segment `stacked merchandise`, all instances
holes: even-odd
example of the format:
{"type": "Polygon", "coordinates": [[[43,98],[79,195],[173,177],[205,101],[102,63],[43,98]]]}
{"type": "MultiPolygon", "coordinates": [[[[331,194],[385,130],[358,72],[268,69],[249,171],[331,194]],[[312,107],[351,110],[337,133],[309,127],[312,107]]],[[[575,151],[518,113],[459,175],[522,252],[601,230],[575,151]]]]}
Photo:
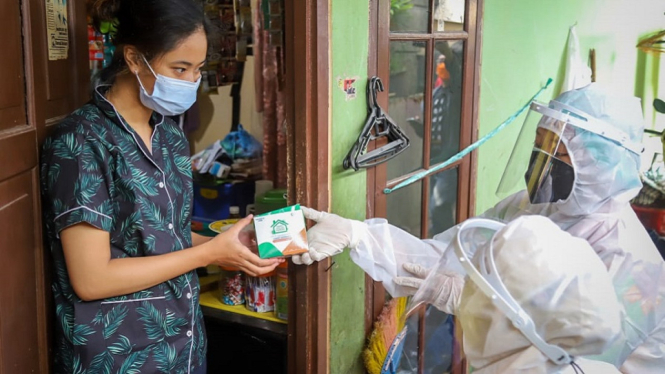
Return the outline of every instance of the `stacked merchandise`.
{"type": "Polygon", "coordinates": [[[228,218],[230,214],[230,206],[238,206],[240,210],[240,216],[248,215],[248,210],[254,203],[255,181],[260,180],[262,176],[262,145],[239,124],[236,131],[231,131],[222,141],[216,141],[205,150],[191,157],[194,181],[193,226],[201,228],[212,222],[228,218]]]}
{"type": "Polygon", "coordinates": [[[115,27],[113,23],[109,22],[103,22],[99,25],[93,25],[90,17],[88,20],[88,28],[89,62],[92,77],[111,63],[115,51],[115,47],[112,42],[113,35],[115,31],[115,27]]]}
{"type": "Polygon", "coordinates": [[[243,64],[246,60],[246,55],[251,54],[252,32],[251,9],[249,0],[205,0],[203,4],[206,16],[217,32],[211,42],[206,66],[202,72],[203,76],[202,85],[204,91],[213,90],[220,86],[228,85],[240,82],[242,78],[243,64]]]}
{"type": "MultiPolygon", "coordinates": [[[[646,134],[659,136],[663,146],[662,153],[658,152],[654,154],[650,168],[641,175],[643,186],[640,192],[632,201],[632,207],[638,217],[649,233],[652,239],[665,259],[665,165],[663,161],[663,156],[665,153],[665,131],[644,130],[646,134]]],[[[659,99],[655,99],[653,104],[654,108],[657,113],[665,114],[665,102],[659,99]]]]}
{"type": "Polygon", "coordinates": [[[262,146],[256,139],[245,130],[242,125],[238,125],[238,130],[230,132],[223,140],[215,142],[203,151],[192,156],[192,163],[194,171],[203,179],[210,179],[201,175],[208,174],[219,179],[228,179],[248,181],[252,181],[260,179],[261,175],[261,163],[262,146]]]}

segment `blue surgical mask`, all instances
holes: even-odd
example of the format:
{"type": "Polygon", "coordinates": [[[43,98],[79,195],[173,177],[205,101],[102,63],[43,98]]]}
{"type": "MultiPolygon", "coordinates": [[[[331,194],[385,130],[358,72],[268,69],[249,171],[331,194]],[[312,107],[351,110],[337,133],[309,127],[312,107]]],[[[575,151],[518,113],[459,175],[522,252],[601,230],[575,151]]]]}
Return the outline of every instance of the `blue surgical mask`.
{"type": "Polygon", "coordinates": [[[140,101],[147,107],[165,116],[173,116],[182,114],[192,106],[197,98],[197,91],[201,80],[200,76],[196,82],[193,82],[166,77],[160,74],[156,74],[144,56],[142,57],[156,79],[152,95],[149,95],[145,89],[137,73],[135,74],[140,85],[140,101]]]}

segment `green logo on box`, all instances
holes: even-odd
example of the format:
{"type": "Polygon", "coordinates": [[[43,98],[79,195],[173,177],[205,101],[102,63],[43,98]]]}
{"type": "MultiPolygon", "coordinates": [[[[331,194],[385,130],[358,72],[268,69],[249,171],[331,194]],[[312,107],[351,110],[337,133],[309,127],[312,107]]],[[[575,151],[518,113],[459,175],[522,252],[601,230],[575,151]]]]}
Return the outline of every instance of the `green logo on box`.
{"type": "Polygon", "coordinates": [[[272,226],[271,225],[273,235],[282,234],[288,232],[288,223],[283,220],[274,220],[272,226]]]}

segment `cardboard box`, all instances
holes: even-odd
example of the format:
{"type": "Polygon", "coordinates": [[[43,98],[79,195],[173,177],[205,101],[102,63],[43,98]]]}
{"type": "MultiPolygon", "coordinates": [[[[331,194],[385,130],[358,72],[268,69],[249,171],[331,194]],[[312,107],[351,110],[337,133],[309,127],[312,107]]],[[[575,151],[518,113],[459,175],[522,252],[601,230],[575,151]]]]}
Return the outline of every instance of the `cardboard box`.
{"type": "Polygon", "coordinates": [[[265,259],[270,258],[291,256],[308,252],[308,246],[305,221],[300,205],[295,205],[274,211],[256,216],[254,219],[254,224],[259,254],[260,257],[265,259]]]}

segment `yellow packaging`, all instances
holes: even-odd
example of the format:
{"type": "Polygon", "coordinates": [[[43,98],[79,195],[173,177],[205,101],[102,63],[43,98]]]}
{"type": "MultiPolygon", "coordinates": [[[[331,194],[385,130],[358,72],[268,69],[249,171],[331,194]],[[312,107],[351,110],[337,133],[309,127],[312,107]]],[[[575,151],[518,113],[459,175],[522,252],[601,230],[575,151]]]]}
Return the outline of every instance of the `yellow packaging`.
{"type": "Polygon", "coordinates": [[[254,224],[259,254],[260,257],[265,259],[270,258],[291,256],[308,252],[308,246],[305,221],[300,205],[295,205],[268,213],[259,215],[254,218],[254,224]]]}

